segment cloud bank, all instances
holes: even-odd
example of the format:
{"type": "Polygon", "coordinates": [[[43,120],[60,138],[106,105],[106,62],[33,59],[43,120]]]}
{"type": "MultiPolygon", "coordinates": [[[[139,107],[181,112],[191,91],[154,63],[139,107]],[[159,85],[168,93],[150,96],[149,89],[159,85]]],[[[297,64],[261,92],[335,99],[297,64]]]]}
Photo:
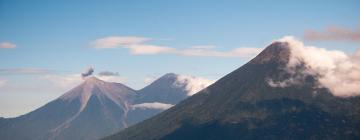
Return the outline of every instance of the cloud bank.
{"type": "Polygon", "coordinates": [[[185,88],[188,92],[188,96],[191,96],[196,93],[210,85],[214,83],[216,81],[199,77],[184,75],[177,75],[177,78],[174,84],[172,85],[180,87],[185,87],[185,88]]]}
{"type": "Polygon", "coordinates": [[[318,41],[328,41],[326,40],[335,41],[354,41],[359,42],[360,40],[360,27],[354,30],[353,30],[338,26],[330,26],[332,27],[328,27],[325,31],[321,31],[309,30],[305,31],[305,36],[303,37],[307,40],[318,41]]]}
{"type": "Polygon", "coordinates": [[[220,51],[214,50],[215,46],[209,45],[192,46],[186,49],[179,49],[171,47],[165,46],[147,44],[153,39],[141,37],[114,36],[110,36],[96,40],[90,44],[95,48],[99,48],[103,49],[110,48],[125,48],[129,50],[130,54],[137,55],[144,55],[165,54],[169,54],[187,56],[195,56],[218,57],[252,57],[258,54],[263,48],[258,48],[242,47],[238,48],[228,51],[220,51]]]}
{"type": "Polygon", "coordinates": [[[9,49],[14,48],[17,46],[15,44],[8,42],[1,42],[0,44],[0,48],[5,49],[9,49]]]}
{"type": "MultiPolygon", "coordinates": [[[[303,71],[304,74],[319,74],[320,76],[319,81],[322,86],[327,88],[336,96],[340,96],[344,97],[360,95],[360,48],[356,53],[352,54],[347,54],[341,51],[335,50],[328,50],[323,48],[319,48],[311,46],[305,46],[302,42],[298,40],[293,37],[287,36],[277,41],[285,42],[289,43],[289,45],[291,52],[291,56],[287,68],[289,72],[294,72],[296,66],[304,62],[309,69],[303,71]]],[[[288,80],[282,82],[286,82],[282,84],[276,83],[280,86],[286,86],[286,84],[297,82],[298,78],[288,80]]],[[[268,83],[274,86],[275,83],[268,83]]]]}
{"type": "Polygon", "coordinates": [[[165,110],[175,105],[170,104],[168,104],[157,102],[153,102],[151,103],[144,103],[132,105],[132,109],[154,109],[165,110]]]}

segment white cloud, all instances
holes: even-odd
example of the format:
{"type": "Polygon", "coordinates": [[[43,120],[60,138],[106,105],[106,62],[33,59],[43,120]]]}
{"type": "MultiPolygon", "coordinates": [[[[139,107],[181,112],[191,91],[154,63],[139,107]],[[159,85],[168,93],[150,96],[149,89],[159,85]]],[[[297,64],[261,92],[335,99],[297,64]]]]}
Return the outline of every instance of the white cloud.
{"type": "Polygon", "coordinates": [[[0,48],[7,49],[15,48],[17,46],[15,44],[8,42],[1,42],[0,44],[0,48]]]}
{"type": "Polygon", "coordinates": [[[109,36],[111,37],[107,37],[99,39],[91,43],[91,46],[95,48],[103,49],[108,48],[114,48],[126,46],[136,44],[141,44],[151,39],[142,37],[128,36],[109,36]]]}
{"type": "Polygon", "coordinates": [[[175,81],[174,86],[178,86],[182,87],[185,86],[185,87],[188,92],[188,96],[190,96],[196,93],[210,85],[216,81],[212,80],[211,80],[199,77],[184,75],[178,75],[177,78],[176,83],[175,81]]]}
{"type": "Polygon", "coordinates": [[[167,47],[161,46],[152,45],[140,44],[135,44],[131,45],[125,47],[129,49],[131,54],[139,55],[152,54],[169,53],[173,53],[177,50],[174,48],[167,47]]]}
{"type": "Polygon", "coordinates": [[[47,69],[35,68],[11,68],[7,69],[0,69],[0,74],[6,74],[4,75],[13,74],[36,74],[34,75],[39,74],[49,74],[55,72],[52,70],[47,69]]]}
{"type": "Polygon", "coordinates": [[[319,83],[320,81],[321,86],[327,87],[334,95],[339,96],[353,96],[360,95],[360,49],[355,54],[349,55],[341,51],[335,50],[327,50],[323,48],[318,48],[310,46],[306,46],[300,41],[292,37],[286,36],[278,41],[290,43],[289,44],[291,52],[291,57],[287,67],[289,72],[294,72],[296,66],[304,62],[308,68],[304,73],[309,74],[320,74],[319,83]]]}
{"type": "Polygon", "coordinates": [[[91,46],[95,48],[117,48],[119,47],[128,49],[131,54],[136,55],[143,55],[166,54],[170,54],[186,56],[196,56],[219,57],[252,57],[258,54],[263,48],[256,48],[244,47],[236,48],[232,50],[228,51],[220,51],[214,50],[215,46],[209,45],[205,45],[193,46],[189,48],[185,49],[177,49],[172,47],[155,45],[147,44],[152,39],[141,37],[115,36],[110,36],[112,37],[107,37],[99,39],[91,43],[91,46]]]}
{"type": "Polygon", "coordinates": [[[132,109],[156,109],[165,110],[175,105],[162,103],[157,102],[153,102],[151,103],[144,103],[132,105],[132,109]]]}

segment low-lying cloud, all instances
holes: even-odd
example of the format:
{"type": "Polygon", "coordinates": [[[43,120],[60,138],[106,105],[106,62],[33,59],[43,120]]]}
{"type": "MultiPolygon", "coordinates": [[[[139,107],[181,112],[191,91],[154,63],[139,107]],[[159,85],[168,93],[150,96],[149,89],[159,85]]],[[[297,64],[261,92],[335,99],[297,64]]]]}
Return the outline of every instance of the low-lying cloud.
{"type": "MultiPolygon", "coordinates": [[[[291,52],[291,56],[287,67],[289,72],[294,72],[296,66],[304,63],[309,68],[303,71],[304,74],[317,74],[320,76],[319,79],[320,86],[328,88],[334,95],[343,97],[360,95],[360,50],[353,54],[347,54],[341,51],[335,50],[328,50],[324,48],[319,48],[311,46],[306,46],[300,41],[292,37],[287,36],[277,41],[285,42],[289,43],[290,48],[291,52]]],[[[284,83],[275,83],[270,81],[269,85],[286,86],[284,83]]],[[[296,79],[291,79],[287,84],[297,82],[296,79]]],[[[281,82],[287,82],[286,80],[281,82]]]]}
{"type": "Polygon", "coordinates": [[[175,84],[174,82],[174,86],[185,87],[185,88],[188,92],[187,95],[190,96],[191,96],[196,93],[210,85],[214,83],[215,82],[214,80],[210,80],[205,78],[192,76],[186,75],[177,75],[177,78],[175,84]]]}
{"type": "Polygon", "coordinates": [[[153,102],[151,103],[144,103],[132,105],[132,109],[154,109],[165,110],[172,107],[173,106],[175,105],[163,103],[157,102],[153,102]]]}
{"type": "Polygon", "coordinates": [[[154,45],[149,43],[152,39],[143,37],[111,36],[112,37],[107,37],[96,40],[90,44],[92,47],[100,49],[115,48],[125,48],[129,50],[130,54],[137,55],[146,55],[165,54],[169,54],[185,56],[194,56],[217,57],[252,57],[258,54],[263,48],[240,47],[229,51],[219,51],[214,49],[217,47],[210,45],[205,45],[193,46],[186,49],[179,49],[167,46],[154,45]]]}
{"type": "Polygon", "coordinates": [[[337,26],[333,26],[326,28],[325,31],[307,30],[306,29],[304,37],[306,40],[317,41],[354,41],[359,42],[360,40],[360,27],[356,29],[348,29],[343,27],[337,26]]]}

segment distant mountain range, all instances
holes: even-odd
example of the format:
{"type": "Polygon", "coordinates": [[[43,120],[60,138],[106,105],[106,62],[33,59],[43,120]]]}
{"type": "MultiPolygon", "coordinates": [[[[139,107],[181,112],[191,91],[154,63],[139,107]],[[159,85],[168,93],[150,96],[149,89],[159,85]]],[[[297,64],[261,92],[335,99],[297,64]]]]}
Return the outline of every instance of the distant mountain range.
{"type": "Polygon", "coordinates": [[[102,81],[95,77],[89,77],[80,85],[69,91],[60,97],[33,111],[24,115],[14,118],[0,118],[0,139],[3,140],[95,140],[109,135],[119,131],[127,127],[150,117],[174,105],[180,101],[188,97],[189,92],[186,88],[188,83],[177,84],[178,78],[177,74],[170,73],[161,77],[148,86],[138,91],[132,89],[122,84],[102,81]]]}
{"type": "Polygon", "coordinates": [[[342,97],[336,96],[328,89],[322,86],[318,86],[318,77],[322,75],[315,73],[305,73],[300,71],[309,69],[304,63],[300,63],[290,72],[286,68],[290,60],[290,43],[282,41],[276,41],[270,45],[256,57],[246,64],[222,78],[213,84],[169,109],[151,118],[130,127],[114,135],[104,138],[104,140],[215,140],[272,139],[276,140],[281,139],[297,139],[301,140],[308,139],[360,139],[360,97],[356,96],[342,97]],[[284,85],[289,81],[295,83],[292,78],[296,78],[296,84],[284,85]],[[286,81],[286,82],[273,82],[275,81],[286,81]]]}

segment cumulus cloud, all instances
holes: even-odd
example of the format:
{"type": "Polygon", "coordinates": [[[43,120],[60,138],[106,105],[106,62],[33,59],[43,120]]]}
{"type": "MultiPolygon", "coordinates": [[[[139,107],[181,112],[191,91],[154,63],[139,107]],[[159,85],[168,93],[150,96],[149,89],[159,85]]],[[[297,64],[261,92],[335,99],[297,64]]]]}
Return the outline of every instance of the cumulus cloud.
{"type": "Polygon", "coordinates": [[[0,74],[5,75],[13,74],[17,74],[34,75],[38,75],[54,73],[54,71],[53,70],[38,68],[9,68],[5,69],[0,69],[0,74]]]}
{"type": "Polygon", "coordinates": [[[91,43],[91,46],[95,48],[105,49],[108,48],[117,48],[119,47],[129,49],[130,53],[132,54],[139,55],[152,54],[169,53],[174,51],[176,49],[164,46],[152,45],[146,44],[146,42],[151,40],[152,39],[143,37],[127,36],[110,36],[112,37],[107,37],[99,39],[91,43]]]}
{"type": "Polygon", "coordinates": [[[132,109],[154,109],[165,110],[175,105],[163,103],[157,102],[153,102],[151,103],[144,103],[132,105],[132,109]]]}
{"type": "Polygon", "coordinates": [[[151,39],[142,37],[128,36],[108,36],[110,37],[105,37],[97,40],[91,43],[91,46],[95,48],[103,49],[108,48],[114,48],[131,45],[136,44],[141,44],[151,39]]]}
{"type": "Polygon", "coordinates": [[[91,67],[88,68],[82,73],[81,74],[82,77],[84,78],[88,76],[92,75],[92,74],[94,71],[95,70],[91,67]]]}
{"type": "Polygon", "coordinates": [[[313,41],[321,40],[319,41],[325,40],[329,40],[348,41],[354,41],[359,42],[360,40],[360,27],[356,29],[353,30],[338,26],[330,26],[332,27],[328,27],[325,31],[321,31],[309,30],[305,31],[305,39],[310,40],[315,40],[313,41]]]}
{"type": "MultiPolygon", "coordinates": [[[[360,49],[354,54],[347,54],[341,51],[335,50],[328,50],[324,48],[319,48],[311,46],[306,46],[300,41],[292,37],[287,36],[277,41],[285,42],[289,43],[291,49],[291,56],[287,68],[289,72],[294,72],[296,66],[304,63],[309,68],[303,71],[304,74],[317,74],[320,76],[319,81],[322,86],[327,88],[336,96],[343,96],[343,97],[360,95],[360,49]]],[[[297,82],[294,79],[290,82],[297,82]]],[[[270,82],[269,84],[275,84],[270,82]]]]}
{"type": "Polygon", "coordinates": [[[196,56],[219,57],[251,57],[257,55],[263,48],[258,48],[242,47],[238,48],[228,51],[220,51],[214,50],[215,46],[209,45],[203,45],[193,46],[186,49],[179,49],[171,47],[166,46],[154,45],[148,43],[153,39],[141,37],[114,36],[110,36],[112,37],[107,37],[99,39],[91,43],[91,46],[95,48],[103,48],[101,49],[110,48],[124,48],[129,50],[130,54],[137,55],[144,55],[165,54],[169,54],[187,56],[196,56]]]}
{"type": "Polygon", "coordinates": [[[177,51],[175,50],[177,49],[163,46],[152,45],[142,44],[134,44],[126,47],[127,48],[129,49],[131,54],[139,55],[152,54],[156,54],[173,53],[177,51]]]}
{"type": "Polygon", "coordinates": [[[188,96],[191,96],[196,93],[210,85],[215,82],[214,80],[210,80],[205,78],[198,77],[186,75],[177,75],[177,78],[175,84],[174,82],[174,86],[185,87],[185,88],[188,92],[188,96]]]}
{"type": "Polygon", "coordinates": [[[8,42],[1,42],[0,44],[0,48],[5,49],[9,49],[14,48],[17,46],[15,44],[8,42]]]}

